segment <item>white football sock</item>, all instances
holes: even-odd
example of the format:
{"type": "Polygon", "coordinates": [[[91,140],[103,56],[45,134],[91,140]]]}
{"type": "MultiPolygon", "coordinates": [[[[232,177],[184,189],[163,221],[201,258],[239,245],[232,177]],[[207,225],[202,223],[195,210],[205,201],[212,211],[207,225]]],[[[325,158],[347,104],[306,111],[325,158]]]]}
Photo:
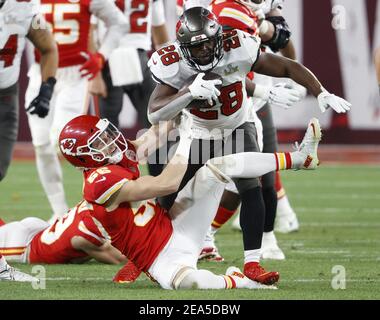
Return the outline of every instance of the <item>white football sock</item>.
{"type": "Polygon", "coordinates": [[[178,287],[180,289],[225,289],[229,287],[229,280],[225,278],[229,276],[217,275],[207,270],[195,270],[188,274],[180,283],[178,287]]]}
{"type": "Polygon", "coordinates": [[[278,199],[277,207],[277,211],[278,213],[287,212],[294,212],[294,211],[291,206],[288,199],[287,195],[284,195],[284,196],[278,199]]]}
{"type": "Polygon", "coordinates": [[[251,262],[260,262],[261,250],[262,249],[256,249],[254,250],[245,250],[244,253],[244,262],[245,264],[251,262]]]}
{"type": "Polygon", "coordinates": [[[61,216],[67,212],[68,206],[65,197],[62,174],[62,169],[59,162],[58,156],[53,146],[49,144],[41,146],[35,148],[36,154],[36,160],[37,168],[40,180],[46,195],[52,208],[55,215],[61,216]]]}

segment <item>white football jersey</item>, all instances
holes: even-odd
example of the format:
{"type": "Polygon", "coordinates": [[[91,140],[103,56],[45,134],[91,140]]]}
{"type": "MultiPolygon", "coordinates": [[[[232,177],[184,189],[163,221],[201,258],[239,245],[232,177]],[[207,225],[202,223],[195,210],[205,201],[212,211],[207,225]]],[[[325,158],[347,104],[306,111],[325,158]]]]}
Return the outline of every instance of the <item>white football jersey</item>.
{"type": "MultiPolygon", "coordinates": [[[[130,32],[124,35],[120,40],[120,46],[131,48],[143,49],[148,51],[152,49],[152,37],[151,30],[152,26],[160,26],[166,24],[163,0],[116,0],[115,3],[121,11],[122,11],[129,22],[130,26],[130,32]]],[[[98,37],[100,42],[102,42],[106,29],[103,23],[99,22],[98,25],[98,37]]]]}
{"type": "MultiPolygon", "coordinates": [[[[224,56],[212,72],[220,75],[223,81],[222,85],[221,94],[218,102],[208,108],[194,109],[184,109],[193,119],[193,123],[202,139],[219,139],[228,135],[235,129],[247,120],[249,104],[247,102],[247,96],[245,88],[246,75],[250,72],[260,53],[260,38],[249,34],[239,30],[234,30],[229,35],[224,37],[224,56]]],[[[177,43],[173,43],[173,45],[163,48],[155,52],[148,63],[153,77],[156,81],[170,86],[178,90],[189,84],[189,78],[199,72],[191,68],[186,62],[182,56],[181,51],[177,43]]]]}
{"type": "Polygon", "coordinates": [[[38,13],[39,9],[38,4],[35,0],[27,1],[7,0],[0,10],[0,89],[4,89],[9,87],[16,83],[19,77],[22,54],[25,46],[25,38],[29,31],[34,16],[38,13]]]}

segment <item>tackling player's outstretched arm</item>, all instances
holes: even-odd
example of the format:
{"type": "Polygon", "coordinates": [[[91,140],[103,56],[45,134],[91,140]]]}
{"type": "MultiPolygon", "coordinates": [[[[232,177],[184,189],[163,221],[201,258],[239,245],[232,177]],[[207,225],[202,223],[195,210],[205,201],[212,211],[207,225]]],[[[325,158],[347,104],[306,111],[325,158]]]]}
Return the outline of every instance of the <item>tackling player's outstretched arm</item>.
{"type": "Polygon", "coordinates": [[[99,262],[109,264],[116,264],[127,263],[127,258],[119,250],[112,246],[109,241],[105,241],[101,246],[97,246],[89,241],[80,236],[76,236],[71,239],[72,246],[76,249],[83,251],[91,257],[99,262]]]}
{"type": "Polygon", "coordinates": [[[169,133],[174,127],[174,121],[165,121],[167,122],[162,122],[158,125],[154,125],[150,127],[148,131],[147,131],[141,136],[135,140],[129,142],[134,145],[137,153],[137,157],[140,162],[146,159],[154,152],[161,147],[167,142],[169,133]]]}
{"type": "Polygon", "coordinates": [[[191,118],[187,118],[183,120],[179,128],[180,140],[175,154],[161,174],[155,177],[151,176],[144,176],[132,181],[127,181],[117,193],[106,202],[106,207],[111,211],[118,207],[120,203],[125,202],[148,200],[153,198],[167,195],[177,191],[184,175],[187,169],[190,150],[192,140],[191,127],[191,118]]]}

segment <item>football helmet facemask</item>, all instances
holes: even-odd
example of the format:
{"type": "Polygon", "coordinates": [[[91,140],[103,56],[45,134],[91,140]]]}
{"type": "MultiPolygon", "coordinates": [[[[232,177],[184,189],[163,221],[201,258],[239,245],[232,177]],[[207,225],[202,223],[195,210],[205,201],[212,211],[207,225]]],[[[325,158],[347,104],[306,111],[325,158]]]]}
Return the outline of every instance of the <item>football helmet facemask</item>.
{"type": "Polygon", "coordinates": [[[223,57],[223,42],[222,27],[218,22],[216,16],[208,10],[202,7],[192,7],[184,12],[177,23],[176,32],[177,41],[184,58],[191,68],[201,71],[210,71],[216,66],[223,57]]]}
{"type": "Polygon", "coordinates": [[[109,164],[121,162],[124,153],[127,149],[127,143],[121,132],[111,123],[106,119],[100,119],[99,117],[87,115],[83,115],[70,120],[62,130],[59,137],[59,148],[65,158],[74,166],[80,168],[97,168],[109,164]]]}

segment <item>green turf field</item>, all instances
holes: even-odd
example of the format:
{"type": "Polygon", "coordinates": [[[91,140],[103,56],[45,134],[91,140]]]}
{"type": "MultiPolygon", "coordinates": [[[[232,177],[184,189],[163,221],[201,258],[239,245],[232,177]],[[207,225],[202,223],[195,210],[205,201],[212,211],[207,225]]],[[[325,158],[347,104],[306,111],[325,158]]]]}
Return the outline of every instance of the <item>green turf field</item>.
{"type": "MultiPolygon", "coordinates": [[[[142,275],[135,284],[127,285],[116,285],[110,281],[120,266],[100,265],[94,262],[84,265],[66,265],[46,266],[46,289],[34,290],[30,284],[10,283],[0,282],[0,299],[188,299],[380,299],[380,167],[362,166],[329,166],[325,165],[315,172],[286,172],[283,179],[292,203],[298,214],[302,229],[297,233],[286,235],[278,235],[279,243],[285,252],[287,260],[282,262],[263,262],[264,267],[279,271],[281,275],[279,290],[253,291],[243,290],[221,291],[190,291],[176,292],[163,290],[142,275]],[[334,290],[331,285],[334,275],[331,268],[338,265],[344,266],[346,274],[346,290],[334,290]]],[[[36,216],[46,219],[50,218],[50,210],[39,183],[35,167],[33,162],[14,162],[5,181],[0,184],[0,217],[8,222],[30,216],[36,216]]],[[[217,236],[220,251],[226,257],[226,262],[217,264],[202,262],[200,266],[222,274],[230,264],[242,267],[242,254],[241,233],[232,231],[228,224],[217,236]]],[[[64,168],[65,184],[70,205],[76,204],[81,199],[81,177],[79,172],[66,165],[64,168]]],[[[32,272],[32,266],[15,264],[22,271],[32,272]]]]}

